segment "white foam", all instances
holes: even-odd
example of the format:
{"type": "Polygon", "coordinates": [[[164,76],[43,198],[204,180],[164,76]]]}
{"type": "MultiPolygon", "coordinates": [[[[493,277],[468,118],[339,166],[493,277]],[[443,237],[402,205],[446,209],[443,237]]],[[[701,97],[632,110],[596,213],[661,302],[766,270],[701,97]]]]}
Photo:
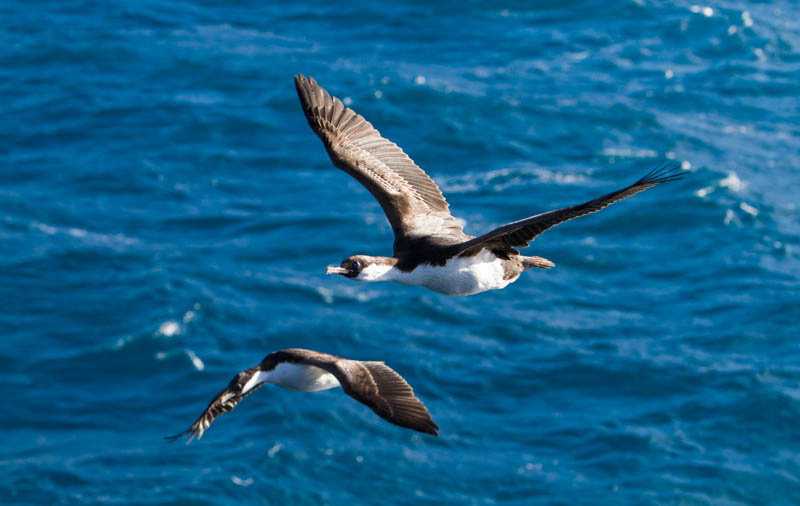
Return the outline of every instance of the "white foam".
{"type": "Polygon", "coordinates": [[[695,5],[690,6],[690,11],[694,13],[700,13],[706,17],[711,17],[713,14],[713,8],[706,6],[695,5]]]}
{"type": "Polygon", "coordinates": [[[437,182],[444,191],[450,193],[463,193],[476,191],[482,188],[489,188],[495,192],[503,191],[509,188],[531,183],[554,182],[560,184],[573,184],[587,180],[585,176],[548,170],[540,167],[516,166],[492,170],[487,172],[477,172],[467,173],[452,177],[436,177],[437,182]]]}
{"type": "Polygon", "coordinates": [[[728,209],[725,216],[724,220],[724,224],[726,225],[730,225],[732,223],[740,224],[740,220],[732,209],[728,209]]]}
{"type": "Polygon", "coordinates": [[[277,453],[279,452],[283,445],[279,442],[274,445],[268,450],[267,454],[269,458],[274,458],[277,453]]]}
{"type": "Polygon", "coordinates": [[[85,237],[89,234],[86,230],[74,228],[70,228],[68,229],[67,230],[67,234],[77,238],[83,238],[85,237]]]}
{"type": "Polygon", "coordinates": [[[195,368],[199,371],[203,371],[205,367],[203,362],[193,351],[189,349],[185,349],[184,351],[189,358],[195,368]]]}
{"type": "Polygon", "coordinates": [[[745,183],[740,180],[737,175],[733,172],[729,172],[727,177],[719,181],[719,185],[723,187],[729,188],[733,191],[737,192],[742,190],[745,186],[745,183]]]}
{"type": "Polygon", "coordinates": [[[193,92],[188,92],[175,94],[175,100],[179,102],[184,102],[193,104],[210,105],[221,101],[222,97],[217,94],[209,92],[193,92]]]}
{"type": "MultiPolygon", "coordinates": [[[[602,153],[603,155],[611,157],[632,158],[654,158],[658,156],[657,152],[653,150],[647,149],[616,148],[615,148],[605,148],[602,153]]],[[[667,70],[665,73],[665,78],[670,79],[673,75],[671,70],[667,70]]]]}
{"type": "Polygon", "coordinates": [[[334,300],[333,295],[333,291],[325,287],[319,286],[315,288],[315,289],[320,296],[322,297],[323,301],[327,304],[332,304],[334,300]]]}
{"type": "Polygon", "coordinates": [[[244,479],[240,478],[239,477],[234,475],[235,476],[231,476],[231,480],[235,485],[246,487],[252,485],[254,482],[253,478],[247,477],[249,478],[244,479]]]}
{"type": "Polygon", "coordinates": [[[166,337],[171,337],[180,333],[180,325],[176,321],[172,320],[168,320],[159,326],[158,333],[166,337]]]}
{"type": "Polygon", "coordinates": [[[744,202],[741,202],[739,207],[743,211],[753,216],[757,216],[759,212],[760,211],[756,208],[744,202]]]}
{"type": "Polygon", "coordinates": [[[714,186],[710,186],[708,187],[702,188],[696,191],[695,195],[702,198],[705,197],[714,191],[714,186]]]}
{"type": "Polygon", "coordinates": [[[34,221],[30,223],[29,227],[49,235],[54,235],[63,234],[81,240],[87,244],[109,247],[117,249],[135,244],[139,241],[133,238],[127,237],[121,234],[105,234],[92,232],[84,229],[71,227],[57,227],[34,221]]]}

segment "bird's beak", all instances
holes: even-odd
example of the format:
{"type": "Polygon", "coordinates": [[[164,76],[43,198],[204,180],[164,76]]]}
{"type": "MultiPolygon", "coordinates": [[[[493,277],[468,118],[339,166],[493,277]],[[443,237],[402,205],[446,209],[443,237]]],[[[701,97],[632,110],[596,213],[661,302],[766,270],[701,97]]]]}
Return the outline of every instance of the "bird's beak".
{"type": "Polygon", "coordinates": [[[331,274],[339,274],[344,275],[348,273],[348,271],[346,268],[335,266],[328,266],[326,270],[326,274],[330,275],[331,274]]]}

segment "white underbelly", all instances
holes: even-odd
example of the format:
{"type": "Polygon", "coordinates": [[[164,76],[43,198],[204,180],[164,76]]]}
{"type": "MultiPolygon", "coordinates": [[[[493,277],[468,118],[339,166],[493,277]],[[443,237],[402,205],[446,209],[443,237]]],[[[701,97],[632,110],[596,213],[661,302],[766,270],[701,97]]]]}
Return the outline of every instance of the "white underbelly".
{"type": "Polygon", "coordinates": [[[504,279],[503,261],[487,250],[483,251],[474,257],[449,259],[444,266],[421,265],[409,273],[403,273],[394,279],[402,284],[421,285],[440,293],[453,296],[469,295],[489,290],[501,289],[516,280],[518,276],[508,279],[504,279]]]}
{"type": "Polygon", "coordinates": [[[315,391],[333,388],[340,386],[339,382],[334,375],[318,367],[304,364],[296,364],[285,362],[277,365],[274,370],[270,372],[268,381],[284,388],[300,391],[315,391]]]}

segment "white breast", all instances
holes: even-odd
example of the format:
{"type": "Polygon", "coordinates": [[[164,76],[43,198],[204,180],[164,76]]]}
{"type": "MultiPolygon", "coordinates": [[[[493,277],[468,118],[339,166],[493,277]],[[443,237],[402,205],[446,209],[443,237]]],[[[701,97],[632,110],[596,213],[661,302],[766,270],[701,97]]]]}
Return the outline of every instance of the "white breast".
{"type": "Polygon", "coordinates": [[[268,371],[266,381],[288,389],[302,391],[315,391],[328,389],[340,386],[339,382],[335,376],[318,367],[309,365],[284,362],[277,365],[273,371],[268,371]]]}
{"type": "Polygon", "coordinates": [[[469,295],[489,290],[501,289],[516,280],[519,276],[509,279],[504,279],[503,261],[487,250],[482,250],[479,254],[473,257],[449,259],[443,267],[425,265],[421,265],[408,273],[396,270],[392,276],[392,280],[405,284],[414,285],[421,285],[437,292],[449,295],[469,295]]]}

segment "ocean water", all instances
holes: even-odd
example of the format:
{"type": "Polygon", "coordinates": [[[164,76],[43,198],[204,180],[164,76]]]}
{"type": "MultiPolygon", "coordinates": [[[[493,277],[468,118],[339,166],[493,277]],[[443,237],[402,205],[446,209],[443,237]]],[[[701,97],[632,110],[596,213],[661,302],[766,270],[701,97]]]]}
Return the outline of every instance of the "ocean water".
{"type": "Polygon", "coordinates": [[[796,2],[607,0],[542,1],[521,9],[516,2],[194,2],[0,2],[0,399],[0,500],[1,504],[272,505],[429,504],[521,505],[580,504],[791,505],[800,503],[800,24],[796,2]],[[556,269],[528,273],[504,290],[459,299],[396,284],[359,284],[323,271],[350,254],[391,254],[392,232],[375,200],[351,178],[334,168],[301,112],[291,78],[298,71],[311,76],[366,117],[436,179],[469,233],[479,234],[508,221],[590,199],[630,184],[666,157],[686,161],[686,177],[544,233],[526,252],[554,260],[556,269]],[[267,386],[216,421],[200,442],[168,444],[162,438],[185,429],[235,373],[286,347],[305,347],[360,360],[384,360],[408,380],[442,429],[438,439],[393,426],[338,390],[304,394],[267,386]]]}

